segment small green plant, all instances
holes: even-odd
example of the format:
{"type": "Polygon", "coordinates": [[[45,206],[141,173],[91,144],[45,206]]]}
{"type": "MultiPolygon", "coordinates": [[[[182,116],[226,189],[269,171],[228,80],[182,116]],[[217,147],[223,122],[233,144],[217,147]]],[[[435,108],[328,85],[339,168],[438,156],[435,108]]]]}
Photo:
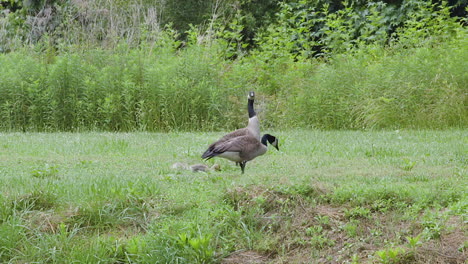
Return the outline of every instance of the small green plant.
{"type": "Polygon", "coordinates": [[[193,259],[197,263],[207,263],[211,262],[214,256],[214,251],[210,244],[211,239],[211,235],[201,235],[197,237],[192,237],[185,233],[180,233],[178,237],[177,243],[181,250],[182,250],[181,255],[187,255],[188,259],[193,259]]]}
{"type": "Polygon", "coordinates": [[[383,233],[381,229],[377,228],[372,229],[370,230],[370,234],[375,237],[379,237],[382,236],[383,233]]]}
{"type": "Polygon", "coordinates": [[[400,260],[405,253],[406,251],[402,248],[398,247],[396,248],[392,248],[384,250],[381,250],[376,252],[377,256],[380,257],[380,261],[384,264],[394,264],[399,263],[400,260]]]}
{"type": "Polygon", "coordinates": [[[31,172],[31,174],[33,177],[42,179],[49,178],[56,178],[58,175],[58,171],[59,173],[58,167],[54,165],[45,164],[45,166],[44,167],[40,169],[36,169],[31,172]]]}
{"type": "Polygon", "coordinates": [[[313,218],[316,219],[321,226],[328,227],[330,226],[330,217],[326,215],[318,215],[313,218]]]}
{"type": "Polygon", "coordinates": [[[442,233],[446,228],[445,222],[446,222],[449,216],[449,211],[443,211],[443,212],[436,210],[431,210],[427,209],[425,214],[421,223],[422,227],[424,228],[422,234],[424,238],[428,240],[433,239],[440,239],[442,233]]]}
{"type": "Polygon", "coordinates": [[[139,257],[145,253],[147,249],[148,245],[148,243],[144,237],[142,236],[137,236],[133,237],[127,241],[124,248],[127,258],[133,261],[138,262],[139,257]]]}
{"type": "Polygon", "coordinates": [[[366,218],[370,218],[371,213],[370,209],[359,206],[354,208],[344,210],[345,216],[346,218],[351,219],[366,218]]]}
{"type": "Polygon", "coordinates": [[[391,199],[380,199],[375,201],[374,201],[371,206],[372,211],[381,212],[386,212],[393,207],[394,201],[391,199]]]}
{"type": "Polygon", "coordinates": [[[424,236],[428,239],[436,239],[440,238],[442,230],[443,230],[443,225],[440,224],[439,221],[435,220],[426,220],[428,221],[424,221],[422,224],[424,228],[423,232],[424,236]]]}
{"type": "Polygon", "coordinates": [[[466,252],[468,249],[468,241],[464,241],[464,242],[458,249],[459,252],[466,252]]]}
{"type": "Polygon", "coordinates": [[[358,234],[358,220],[353,220],[340,227],[346,232],[347,236],[352,237],[356,237],[358,234]]]}
{"type": "Polygon", "coordinates": [[[416,161],[413,161],[408,158],[404,158],[401,163],[400,168],[406,171],[410,171],[414,168],[417,163],[416,161]]]}
{"type": "Polygon", "coordinates": [[[332,246],[335,244],[334,243],[331,239],[327,238],[325,234],[322,226],[312,226],[306,229],[306,235],[310,236],[310,242],[311,246],[318,249],[322,249],[328,246],[332,246]]]}
{"type": "Polygon", "coordinates": [[[414,250],[419,246],[423,244],[422,243],[420,240],[422,234],[417,235],[419,236],[414,237],[406,236],[406,238],[411,249],[414,250]]]}
{"type": "Polygon", "coordinates": [[[351,264],[359,264],[359,256],[357,254],[353,254],[351,258],[351,264]]]}
{"type": "Polygon", "coordinates": [[[468,200],[462,200],[453,204],[452,205],[450,209],[450,214],[457,215],[458,215],[466,222],[468,222],[468,200]]]}

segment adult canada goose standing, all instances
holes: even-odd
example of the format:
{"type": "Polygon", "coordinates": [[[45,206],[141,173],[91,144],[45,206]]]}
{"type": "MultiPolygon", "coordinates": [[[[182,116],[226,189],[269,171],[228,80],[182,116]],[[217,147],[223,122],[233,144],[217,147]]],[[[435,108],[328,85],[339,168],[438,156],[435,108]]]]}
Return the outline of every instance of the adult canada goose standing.
{"type": "Polygon", "coordinates": [[[225,135],[217,141],[213,143],[209,146],[207,151],[212,150],[218,145],[231,139],[237,137],[248,135],[250,135],[260,140],[260,125],[259,120],[254,109],[255,93],[251,91],[248,96],[248,112],[249,118],[247,127],[239,129],[225,135]]]}
{"type": "Polygon", "coordinates": [[[239,164],[243,174],[247,162],[255,158],[264,154],[267,150],[267,141],[279,151],[278,143],[278,139],[270,134],[264,134],[260,141],[254,136],[250,134],[246,134],[246,135],[235,137],[219,143],[214,145],[214,147],[210,147],[202,156],[202,158],[207,160],[217,156],[233,161],[239,164]]]}

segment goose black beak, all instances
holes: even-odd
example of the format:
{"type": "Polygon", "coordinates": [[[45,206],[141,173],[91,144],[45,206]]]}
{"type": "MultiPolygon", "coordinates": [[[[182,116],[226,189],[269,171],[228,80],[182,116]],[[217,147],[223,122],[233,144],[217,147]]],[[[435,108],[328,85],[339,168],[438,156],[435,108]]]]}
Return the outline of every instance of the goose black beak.
{"type": "Polygon", "coordinates": [[[279,143],[277,137],[272,145],[279,151],[279,143]]]}

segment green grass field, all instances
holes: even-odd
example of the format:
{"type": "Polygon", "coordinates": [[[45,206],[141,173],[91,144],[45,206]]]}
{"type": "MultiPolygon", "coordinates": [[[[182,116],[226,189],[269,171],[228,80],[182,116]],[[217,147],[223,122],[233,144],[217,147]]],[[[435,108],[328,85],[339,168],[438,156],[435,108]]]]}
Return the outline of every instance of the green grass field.
{"type": "Polygon", "coordinates": [[[221,133],[0,133],[0,262],[5,263],[464,263],[468,255],[467,230],[468,212],[468,134],[467,130],[423,131],[408,130],[380,132],[293,130],[289,131],[268,131],[280,139],[280,151],[271,149],[264,155],[248,163],[244,175],[233,163],[219,159],[209,160],[207,164],[221,164],[221,171],[202,173],[172,169],[172,164],[178,162],[191,164],[202,163],[200,156],[208,144],[220,137],[221,133]]]}

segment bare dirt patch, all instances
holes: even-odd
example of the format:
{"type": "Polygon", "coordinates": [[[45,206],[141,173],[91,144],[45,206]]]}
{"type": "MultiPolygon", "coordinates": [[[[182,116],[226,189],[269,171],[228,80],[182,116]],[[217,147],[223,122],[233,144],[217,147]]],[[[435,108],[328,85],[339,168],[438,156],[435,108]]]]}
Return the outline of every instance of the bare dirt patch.
{"type": "Polygon", "coordinates": [[[63,217],[58,215],[53,211],[31,211],[26,215],[26,219],[27,219],[30,227],[39,230],[40,232],[51,233],[56,233],[59,227],[59,224],[64,221],[63,217]]]}
{"type": "Polygon", "coordinates": [[[263,255],[258,252],[252,251],[239,251],[233,253],[229,256],[227,258],[223,259],[221,263],[224,264],[261,264],[268,263],[271,261],[268,256],[263,255]]]}

